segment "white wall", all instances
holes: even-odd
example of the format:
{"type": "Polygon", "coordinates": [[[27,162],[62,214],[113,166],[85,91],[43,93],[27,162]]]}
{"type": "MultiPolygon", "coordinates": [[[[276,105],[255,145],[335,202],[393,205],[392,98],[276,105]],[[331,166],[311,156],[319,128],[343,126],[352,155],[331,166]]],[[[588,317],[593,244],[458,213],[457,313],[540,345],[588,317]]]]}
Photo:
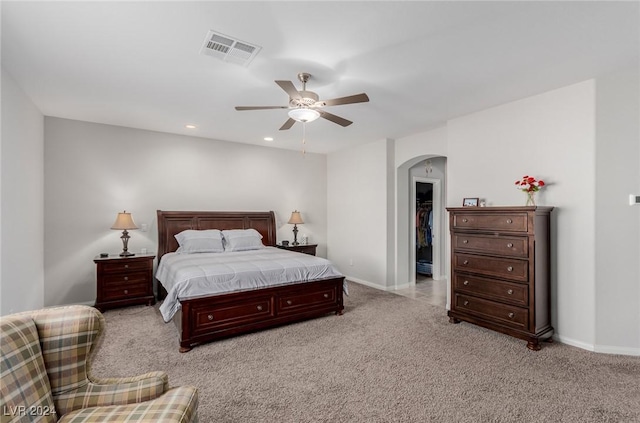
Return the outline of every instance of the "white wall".
{"type": "Polygon", "coordinates": [[[640,195],[640,70],[634,66],[597,79],[596,86],[596,219],[595,231],[596,264],[596,351],[613,352],[640,351],[640,271],[638,267],[640,260],[640,206],[629,206],[628,201],[629,194],[640,195]]]}
{"type": "Polygon", "coordinates": [[[389,241],[387,230],[388,208],[388,175],[389,164],[388,160],[390,141],[382,140],[330,154],[327,158],[328,216],[328,257],[349,279],[384,289],[392,282],[388,281],[387,274],[389,270],[387,245],[389,241]]]}
{"type": "Polygon", "coordinates": [[[552,216],[552,323],[560,340],[588,348],[595,342],[595,189],[595,82],[591,80],[452,120],[448,124],[449,157],[448,164],[448,205],[460,206],[463,197],[486,197],[488,205],[525,205],[525,195],[515,189],[514,182],[526,174],[545,180],[549,184],[540,193],[537,204],[555,206],[552,216]]]}
{"type": "Polygon", "coordinates": [[[146,247],[150,253],[156,251],[157,233],[156,210],[275,210],[278,228],[278,240],[293,238],[291,225],[285,224],[294,208],[301,211],[305,224],[299,226],[300,234],[308,234],[310,243],[318,243],[318,255],[326,256],[327,203],[326,198],[326,156],[270,148],[47,117],[45,123],[45,304],[92,303],[96,296],[94,256],[101,252],[118,253],[122,250],[121,231],[109,230],[119,210],[130,211],[137,225],[148,224],[149,232],[130,231],[129,251],[137,252],[146,247]]]}
{"type": "Polygon", "coordinates": [[[44,187],[43,166],[44,151],[43,137],[44,117],[7,72],[2,67],[1,84],[2,119],[0,154],[1,187],[0,236],[0,315],[40,308],[44,305],[43,242],[44,225],[43,208],[43,191],[44,187]]]}

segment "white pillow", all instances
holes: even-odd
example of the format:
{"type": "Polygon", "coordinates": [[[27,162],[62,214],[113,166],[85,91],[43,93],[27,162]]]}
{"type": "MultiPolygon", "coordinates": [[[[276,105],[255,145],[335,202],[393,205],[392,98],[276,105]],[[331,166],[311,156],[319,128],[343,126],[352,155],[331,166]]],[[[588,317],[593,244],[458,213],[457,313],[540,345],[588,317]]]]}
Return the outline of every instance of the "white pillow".
{"type": "Polygon", "coordinates": [[[244,230],[238,229],[232,230],[223,230],[222,233],[224,240],[224,245],[225,251],[242,251],[260,249],[264,247],[262,243],[262,236],[256,229],[248,229],[244,230]]]}
{"type": "Polygon", "coordinates": [[[224,251],[223,240],[221,231],[216,229],[209,230],[185,230],[175,235],[175,237],[180,246],[176,251],[178,253],[190,254],[191,253],[199,253],[212,252],[216,253],[224,251]]]}

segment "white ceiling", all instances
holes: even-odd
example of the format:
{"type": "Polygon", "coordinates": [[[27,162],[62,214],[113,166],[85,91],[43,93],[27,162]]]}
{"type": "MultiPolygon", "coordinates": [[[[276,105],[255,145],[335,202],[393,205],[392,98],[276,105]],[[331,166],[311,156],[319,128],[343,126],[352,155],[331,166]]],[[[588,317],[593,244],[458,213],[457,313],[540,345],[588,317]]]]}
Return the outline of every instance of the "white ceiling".
{"type": "Polygon", "coordinates": [[[325,110],[355,122],[346,129],[322,118],[306,125],[307,151],[324,153],[385,138],[394,139],[424,131],[457,116],[585,80],[639,60],[640,15],[638,2],[484,2],[378,1],[358,2],[296,1],[172,2],[152,1],[130,2],[44,2],[2,1],[2,64],[45,115],[296,150],[301,149],[302,125],[298,123],[286,132],[277,130],[287,119],[286,110],[235,111],[237,105],[286,105],[289,97],[273,80],[291,80],[301,90],[296,74],[303,71],[314,75],[306,87],[326,99],[367,92],[369,103],[333,106],[325,110]],[[209,29],[261,46],[261,51],[247,68],[198,54],[209,29]],[[198,125],[196,130],[184,129],[187,123],[198,125]],[[276,141],[265,143],[264,136],[273,136],[276,141]]]}

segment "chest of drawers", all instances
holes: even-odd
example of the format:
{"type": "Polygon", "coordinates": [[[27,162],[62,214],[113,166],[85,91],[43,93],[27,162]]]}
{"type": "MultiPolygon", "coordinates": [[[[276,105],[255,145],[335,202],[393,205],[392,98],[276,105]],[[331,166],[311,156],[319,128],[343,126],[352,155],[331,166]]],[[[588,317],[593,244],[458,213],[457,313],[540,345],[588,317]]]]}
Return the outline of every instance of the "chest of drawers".
{"type": "Polygon", "coordinates": [[[449,208],[451,240],[451,305],[448,314],[451,323],[468,322],[526,340],[528,349],[540,350],[540,340],[551,339],[553,332],[550,319],[550,217],[553,207],[535,207],[465,207],[449,208]]]}
{"type": "Polygon", "coordinates": [[[143,304],[152,305],[155,301],[153,293],[153,265],[154,255],[140,255],[128,257],[111,256],[107,258],[96,257],[94,261],[97,267],[96,279],[97,283],[97,295],[95,307],[102,311],[112,308],[136,304],[143,304]]]}

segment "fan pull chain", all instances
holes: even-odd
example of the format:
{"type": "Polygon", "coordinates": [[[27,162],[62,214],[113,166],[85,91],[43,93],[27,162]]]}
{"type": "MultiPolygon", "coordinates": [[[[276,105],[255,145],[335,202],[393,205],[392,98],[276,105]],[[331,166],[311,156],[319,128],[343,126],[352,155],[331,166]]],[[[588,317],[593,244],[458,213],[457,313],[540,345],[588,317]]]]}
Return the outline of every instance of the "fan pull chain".
{"type": "Polygon", "coordinates": [[[306,139],[306,122],[302,122],[303,129],[302,144],[303,144],[302,151],[302,155],[305,156],[306,150],[305,151],[306,139]]]}

